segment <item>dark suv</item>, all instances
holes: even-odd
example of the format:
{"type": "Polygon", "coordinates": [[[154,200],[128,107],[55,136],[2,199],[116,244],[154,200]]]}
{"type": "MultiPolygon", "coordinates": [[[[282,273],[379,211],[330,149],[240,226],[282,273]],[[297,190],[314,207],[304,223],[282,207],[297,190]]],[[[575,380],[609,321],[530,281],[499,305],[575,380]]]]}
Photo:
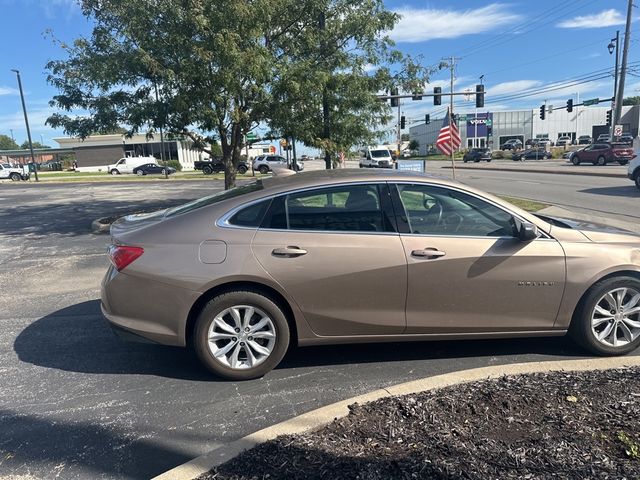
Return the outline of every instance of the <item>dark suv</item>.
{"type": "Polygon", "coordinates": [[[548,159],[552,158],[552,153],[543,148],[533,148],[527,150],[524,152],[517,152],[512,155],[512,160],[517,161],[521,161],[533,159],[533,160],[548,159]]]}
{"type": "Polygon", "coordinates": [[[471,148],[468,152],[464,154],[463,159],[464,163],[471,161],[477,162],[484,161],[491,162],[492,158],[492,152],[487,148],[471,148]]]}
{"type": "Polygon", "coordinates": [[[575,152],[571,158],[571,162],[575,165],[579,165],[584,162],[591,163],[594,165],[605,166],[607,163],[616,162],[621,165],[625,165],[636,156],[632,148],[620,143],[596,143],[575,152]]]}

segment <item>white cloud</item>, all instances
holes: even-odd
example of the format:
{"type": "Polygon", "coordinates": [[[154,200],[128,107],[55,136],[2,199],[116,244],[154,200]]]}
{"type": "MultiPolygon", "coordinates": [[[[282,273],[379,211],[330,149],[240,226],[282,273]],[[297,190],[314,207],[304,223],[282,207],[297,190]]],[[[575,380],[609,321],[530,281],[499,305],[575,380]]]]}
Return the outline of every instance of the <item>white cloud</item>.
{"type": "Polygon", "coordinates": [[[609,9],[595,14],[580,16],[565,20],[557,24],[558,27],[563,28],[599,28],[625,24],[625,17],[618,11],[614,9],[609,9]]]}
{"type": "Polygon", "coordinates": [[[510,94],[519,93],[525,90],[540,86],[542,82],[538,80],[518,80],[514,81],[510,81],[501,83],[486,88],[486,96],[493,95],[495,96],[500,95],[505,95],[510,94]]]}
{"type": "MultiPolygon", "coordinates": [[[[29,122],[31,129],[34,134],[47,133],[49,134],[54,130],[45,124],[46,119],[55,111],[51,108],[42,108],[40,109],[33,109],[28,111],[29,122]]],[[[7,131],[11,129],[18,131],[24,130],[25,126],[24,122],[24,118],[22,110],[16,110],[15,112],[0,114],[0,131],[7,131]]]]}
{"type": "Polygon", "coordinates": [[[19,93],[19,91],[17,89],[9,87],[1,86],[0,87],[0,96],[5,95],[18,95],[19,93]]]}
{"type": "Polygon", "coordinates": [[[438,39],[446,39],[459,37],[465,35],[492,31],[498,27],[510,24],[521,19],[521,15],[509,11],[505,4],[493,3],[484,7],[466,10],[447,10],[431,8],[416,8],[406,7],[394,10],[402,17],[389,36],[396,41],[412,43],[438,39]]]}

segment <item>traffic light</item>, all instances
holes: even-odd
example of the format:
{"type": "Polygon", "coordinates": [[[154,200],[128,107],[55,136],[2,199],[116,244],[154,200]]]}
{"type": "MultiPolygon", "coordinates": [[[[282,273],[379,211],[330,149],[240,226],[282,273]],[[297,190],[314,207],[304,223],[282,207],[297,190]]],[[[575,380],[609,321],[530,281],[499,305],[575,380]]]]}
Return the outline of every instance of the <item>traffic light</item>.
{"type": "Polygon", "coordinates": [[[609,126],[611,126],[612,122],[612,110],[607,110],[606,115],[606,124],[609,126]]]}
{"type": "Polygon", "coordinates": [[[539,111],[540,111],[539,116],[541,120],[544,120],[545,118],[545,105],[541,105],[539,111]]]}
{"type": "Polygon", "coordinates": [[[404,115],[402,115],[400,121],[400,126],[401,130],[404,130],[405,128],[406,123],[406,119],[404,115]]]}
{"type": "Polygon", "coordinates": [[[572,112],[573,108],[573,99],[569,99],[568,101],[567,99],[567,107],[566,105],[567,112],[572,112]]]}
{"type": "MultiPolygon", "coordinates": [[[[399,104],[399,99],[397,98],[391,98],[391,107],[397,107],[399,104]]],[[[391,95],[393,96],[397,96],[398,94],[398,88],[392,88],[391,91],[391,95]]]]}
{"type": "Polygon", "coordinates": [[[484,107],[484,85],[480,84],[476,86],[476,108],[480,108],[484,107]]]}
{"type": "Polygon", "coordinates": [[[422,94],[420,93],[414,93],[412,97],[413,102],[414,101],[418,101],[422,100],[422,94]]]}
{"type": "Polygon", "coordinates": [[[434,95],[433,100],[434,98],[434,105],[441,105],[442,95],[441,97],[442,88],[440,87],[434,87],[433,91],[434,95]]]}
{"type": "Polygon", "coordinates": [[[430,124],[430,116],[429,114],[425,114],[425,124],[430,124]]]}

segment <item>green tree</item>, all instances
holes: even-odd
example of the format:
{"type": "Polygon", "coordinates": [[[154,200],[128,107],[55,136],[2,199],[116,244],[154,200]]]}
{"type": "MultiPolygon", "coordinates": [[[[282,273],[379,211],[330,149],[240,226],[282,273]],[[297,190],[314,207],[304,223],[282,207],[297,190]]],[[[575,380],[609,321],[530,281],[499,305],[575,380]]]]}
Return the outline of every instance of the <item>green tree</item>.
{"type": "MultiPolygon", "coordinates": [[[[32,142],[33,148],[36,149],[46,149],[51,148],[50,146],[42,144],[39,142],[32,142]]],[[[28,140],[25,140],[20,146],[19,148],[24,150],[29,149],[29,144],[28,140]]]]}
{"type": "Polygon", "coordinates": [[[415,140],[411,140],[409,144],[409,149],[412,150],[418,150],[419,148],[419,143],[418,141],[414,139],[415,140]]]}
{"type": "Polygon", "coordinates": [[[631,106],[636,105],[640,105],[640,96],[633,96],[631,97],[627,97],[623,99],[623,105],[627,105],[631,106]]]}
{"type": "Polygon", "coordinates": [[[15,150],[19,148],[15,141],[10,137],[6,135],[1,135],[0,133],[0,150],[15,150]]]}
{"type": "Polygon", "coordinates": [[[401,135],[401,141],[409,141],[410,139],[410,135],[408,133],[404,133],[402,134],[401,135]]]}

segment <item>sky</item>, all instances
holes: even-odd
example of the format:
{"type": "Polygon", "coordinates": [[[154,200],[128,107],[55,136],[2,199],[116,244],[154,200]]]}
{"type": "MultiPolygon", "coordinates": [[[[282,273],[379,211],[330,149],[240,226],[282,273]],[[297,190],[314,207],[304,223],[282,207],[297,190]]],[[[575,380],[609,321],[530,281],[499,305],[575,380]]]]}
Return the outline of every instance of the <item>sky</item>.
{"type": "MultiPolygon", "coordinates": [[[[613,80],[607,69],[613,70],[614,58],[606,48],[618,29],[623,34],[627,0],[522,0],[501,2],[473,0],[385,0],[386,7],[402,16],[391,35],[400,51],[420,58],[424,65],[436,65],[445,57],[456,56],[455,91],[474,90],[482,74],[486,91],[486,111],[538,108],[544,101],[556,107],[565,106],[567,98],[604,98],[612,96],[613,80]],[[512,97],[525,91],[532,95],[522,98],[512,97]]],[[[14,69],[20,69],[33,140],[57,147],[53,139],[65,133],[45,125],[46,118],[54,111],[48,104],[56,90],[47,84],[45,64],[50,60],[64,58],[64,53],[51,37],[67,42],[91,32],[91,23],[83,16],[75,0],[0,0],[3,24],[0,40],[0,134],[12,135],[19,144],[27,138],[14,69]]],[[[627,79],[626,96],[640,95],[640,33],[633,33],[639,27],[633,23],[629,58],[631,75],[627,79]]],[[[401,106],[409,125],[424,121],[424,114],[439,115],[443,108],[433,106],[431,98],[418,102],[407,101],[401,106]]],[[[435,73],[428,88],[442,86],[444,92],[449,89],[449,69],[435,73]]],[[[458,97],[456,112],[474,112],[474,101],[458,97]]],[[[634,15],[640,16],[638,9],[634,9],[634,15]]]]}

